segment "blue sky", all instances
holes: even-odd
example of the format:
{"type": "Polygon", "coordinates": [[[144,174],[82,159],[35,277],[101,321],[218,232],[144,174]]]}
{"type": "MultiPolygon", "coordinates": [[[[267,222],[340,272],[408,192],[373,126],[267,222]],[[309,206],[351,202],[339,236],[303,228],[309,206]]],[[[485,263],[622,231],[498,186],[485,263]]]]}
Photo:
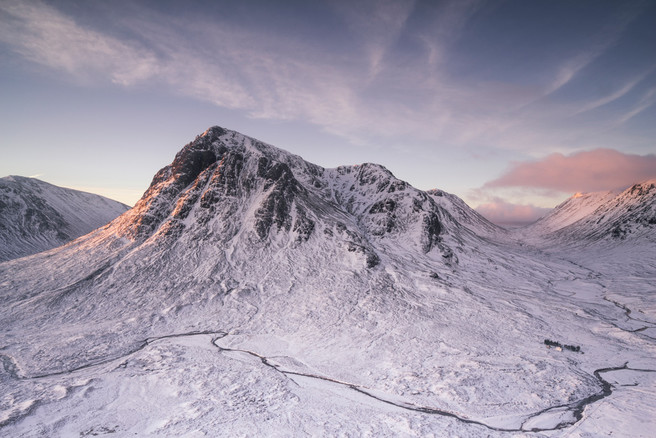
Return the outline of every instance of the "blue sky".
{"type": "Polygon", "coordinates": [[[271,143],[324,167],[376,161],[420,189],[441,188],[459,196],[497,221],[530,220],[575,192],[618,188],[656,175],[656,2],[652,1],[190,1],[0,1],[0,175],[36,176],[51,183],[100,193],[131,204],[144,192],[156,170],[171,162],[177,150],[211,125],[220,125],[271,143]],[[561,178],[573,168],[581,170],[577,178],[561,178]]]}

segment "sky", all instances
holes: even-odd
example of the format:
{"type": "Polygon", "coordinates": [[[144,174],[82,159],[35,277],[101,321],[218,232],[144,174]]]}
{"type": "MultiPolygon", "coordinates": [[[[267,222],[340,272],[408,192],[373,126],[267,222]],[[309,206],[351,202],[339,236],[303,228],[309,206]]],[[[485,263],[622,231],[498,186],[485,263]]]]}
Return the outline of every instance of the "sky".
{"type": "Polygon", "coordinates": [[[0,0],[0,175],[32,176],[57,185],[98,193],[133,205],[146,189],[157,170],[171,162],[176,152],[210,126],[219,125],[280,147],[324,167],[372,162],[384,165],[398,177],[421,189],[440,188],[461,198],[496,223],[531,222],[576,192],[620,189],[656,175],[656,1],[455,0],[451,1],[382,0],[378,1],[262,1],[83,0],[57,1],[0,0]]]}

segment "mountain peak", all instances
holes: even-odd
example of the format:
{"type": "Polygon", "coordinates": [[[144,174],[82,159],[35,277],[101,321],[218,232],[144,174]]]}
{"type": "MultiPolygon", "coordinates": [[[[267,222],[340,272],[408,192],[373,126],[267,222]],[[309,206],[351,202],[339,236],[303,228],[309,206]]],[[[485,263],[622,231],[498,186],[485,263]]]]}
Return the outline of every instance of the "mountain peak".
{"type": "Polygon", "coordinates": [[[467,226],[478,226],[474,220],[462,225],[452,216],[451,211],[460,213],[469,208],[451,199],[439,200],[395,177],[391,171],[379,164],[369,163],[327,169],[305,161],[300,157],[237,132],[214,125],[177,152],[172,163],[159,171],[147,191],[132,211],[117,224],[115,231],[120,235],[141,241],[148,239],[206,239],[209,233],[224,244],[235,245],[235,239],[250,245],[280,246],[301,244],[310,239],[339,239],[348,250],[361,253],[370,267],[377,258],[374,241],[391,242],[425,254],[437,249],[435,256],[441,263],[457,260],[447,241],[461,241],[467,226]]]}

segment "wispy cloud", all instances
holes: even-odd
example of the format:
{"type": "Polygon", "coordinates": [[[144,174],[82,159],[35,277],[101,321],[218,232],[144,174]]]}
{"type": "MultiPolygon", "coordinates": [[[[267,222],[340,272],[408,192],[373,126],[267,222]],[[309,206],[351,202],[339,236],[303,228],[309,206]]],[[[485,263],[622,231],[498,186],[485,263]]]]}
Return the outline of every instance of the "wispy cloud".
{"type": "Polygon", "coordinates": [[[451,0],[453,1],[435,2],[429,10],[426,17],[423,18],[431,24],[417,29],[413,29],[412,33],[417,39],[423,43],[427,51],[427,65],[433,69],[438,69],[448,62],[448,55],[449,45],[455,41],[461,34],[464,27],[474,14],[480,9],[483,2],[482,0],[451,0]]]}
{"type": "Polygon", "coordinates": [[[153,53],[135,43],[125,42],[82,27],[50,6],[37,2],[7,1],[0,4],[0,10],[9,19],[3,19],[0,28],[0,41],[10,45],[13,49],[29,60],[73,75],[83,80],[99,74],[107,75],[112,82],[122,85],[130,85],[149,78],[157,73],[158,63],[153,53]]]}
{"type": "MultiPolygon", "coordinates": [[[[191,24],[188,18],[166,16],[156,11],[138,11],[120,24],[138,38],[122,38],[85,27],[53,7],[43,3],[11,1],[0,4],[5,16],[0,27],[0,40],[28,60],[72,75],[84,81],[108,80],[119,85],[130,86],[141,84],[166,86],[174,93],[206,101],[230,109],[244,110],[253,117],[286,120],[303,120],[360,144],[370,134],[399,136],[411,134],[426,138],[448,135],[447,131],[435,126],[435,120],[454,121],[450,105],[459,106],[463,98],[463,92],[430,71],[400,66],[387,60],[387,53],[405,30],[406,23],[414,9],[414,1],[378,3],[356,7],[343,7],[345,19],[358,39],[347,51],[331,54],[298,38],[267,34],[256,28],[245,28],[227,21],[218,22],[199,17],[191,24]]],[[[430,37],[434,44],[443,46],[467,20],[476,2],[444,2],[435,18],[441,23],[439,35],[430,37]]]]}
{"type": "Polygon", "coordinates": [[[616,124],[621,125],[655,104],[656,104],[656,87],[655,87],[648,90],[642,97],[635,107],[621,116],[618,120],[616,124]]]}
{"type": "Polygon", "coordinates": [[[605,26],[592,36],[585,49],[567,59],[558,69],[553,80],[545,91],[544,96],[548,96],[559,90],[570,82],[582,71],[617,43],[623,33],[629,25],[640,13],[640,8],[629,8],[617,17],[612,25],[605,26]]]}
{"type": "MultiPolygon", "coordinates": [[[[601,130],[567,124],[566,116],[590,110],[616,100],[637,89],[633,79],[609,95],[581,107],[579,102],[555,103],[544,100],[544,82],[494,80],[479,76],[461,77],[450,69],[455,45],[481,7],[480,1],[419,2],[414,0],[375,2],[331,2],[329,10],[336,14],[331,23],[344,26],[335,31],[348,34],[350,44],[333,48],[328,41],[282,32],[268,32],[257,25],[249,26],[209,14],[203,17],[196,11],[184,16],[174,16],[136,4],[132,13],[122,15],[113,28],[82,22],[45,3],[10,1],[0,2],[0,41],[27,60],[90,82],[111,82],[120,86],[153,88],[241,111],[255,118],[308,122],[357,144],[377,145],[382,137],[397,142],[430,142],[438,147],[491,147],[508,150],[572,150],[585,147],[598,140],[598,146],[608,146],[612,136],[597,134],[601,130]],[[579,138],[587,139],[583,147],[579,138]]],[[[630,14],[597,40],[590,43],[581,53],[560,61],[560,67],[546,92],[550,93],[564,86],[615,43],[631,18],[630,14]]],[[[623,123],[653,105],[653,93],[622,113],[608,116],[623,123]]]]}
{"type": "Polygon", "coordinates": [[[606,96],[588,103],[576,111],[575,114],[578,114],[593,110],[615,101],[621,98],[630,92],[642,81],[655,70],[655,66],[651,68],[637,77],[632,79],[616,90],[606,96]]]}
{"type": "Polygon", "coordinates": [[[590,51],[586,51],[575,56],[568,60],[558,68],[552,81],[547,87],[542,97],[548,96],[559,90],[570,82],[576,75],[604,52],[606,47],[603,44],[590,51]]]}
{"type": "Polygon", "coordinates": [[[528,187],[557,190],[565,192],[590,192],[622,188],[634,183],[651,178],[656,177],[656,155],[643,155],[627,154],[609,149],[595,149],[597,150],[576,153],[568,156],[558,153],[552,154],[538,161],[515,163],[510,170],[500,177],[485,184],[485,188],[506,187],[528,187]]]}
{"type": "Polygon", "coordinates": [[[358,36],[358,43],[363,46],[369,66],[369,76],[373,79],[380,73],[384,66],[385,58],[390,48],[397,40],[405,28],[407,21],[414,9],[416,0],[367,0],[354,3],[350,1],[336,1],[331,4],[340,16],[342,16],[353,34],[358,36]]]}

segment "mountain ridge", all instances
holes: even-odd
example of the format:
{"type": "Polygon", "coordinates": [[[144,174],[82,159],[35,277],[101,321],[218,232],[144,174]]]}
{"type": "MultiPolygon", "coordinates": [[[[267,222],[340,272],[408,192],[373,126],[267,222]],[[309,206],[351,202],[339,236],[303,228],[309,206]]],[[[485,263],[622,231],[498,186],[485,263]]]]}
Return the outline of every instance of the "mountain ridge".
{"type": "Polygon", "coordinates": [[[619,243],[626,239],[649,239],[653,237],[653,230],[656,226],[656,177],[632,185],[624,190],[576,194],[557,206],[548,215],[523,229],[518,230],[519,234],[530,240],[532,234],[535,241],[559,241],[558,245],[566,244],[577,246],[600,243],[610,244],[614,242],[619,243]]]}
{"type": "MultiPolygon", "coordinates": [[[[327,169],[306,162],[301,158],[246,136],[218,127],[212,127],[182,149],[171,164],[158,172],[146,193],[122,222],[122,234],[133,238],[150,236],[156,229],[163,227],[163,233],[172,233],[188,225],[187,217],[191,214],[201,221],[209,221],[216,209],[219,199],[230,201],[237,193],[248,197],[257,191],[262,197],[257,208],[246,218],[254,221],[254,228],[261,241],[271,232],[285,229],[297,233],[300,240],[307,239],[314,230],[314,224],[307,212],[325,212],[332,209],[335,215],[358,215],[359,219],[356,228],[365,233],[365,239],[394,235],[399,225],[406,230],[411,217],[405,211],[421,215],[420,229],[415,233],[425,253],[438,246],[438,234],[444,227],[453,229],[456,234],[460,233],[459,225],[446,209],[438,205],[432,197],[395,178],[391,172],[380,165],[368,163],[327,169]],[[396,208],[396,202],[403,200],[409,204],[401,208],[396,208]],[[399,194],[412,192],[411,200],[399,194]],[[256,181],[262,181],[260,188],[254,186],[256,181]],[[249,177],[245,179],[241,176],[243,171],[249,177]],[[369,197],[377,197],[375,201],[369,202],[369,197]],[[425,205],[430,211],[422,211],[425,205]]],[[[490,230],[501,230],[491,224],[485,223],[490,230]]],[[[488,222],[478,216],[480,223],[488,222]]]]}

